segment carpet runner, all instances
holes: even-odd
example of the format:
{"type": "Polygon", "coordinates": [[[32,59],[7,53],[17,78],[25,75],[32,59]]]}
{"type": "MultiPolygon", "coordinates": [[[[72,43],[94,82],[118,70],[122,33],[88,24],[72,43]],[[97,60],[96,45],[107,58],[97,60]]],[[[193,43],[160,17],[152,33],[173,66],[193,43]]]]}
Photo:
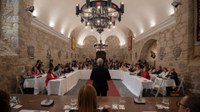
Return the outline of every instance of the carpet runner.
{"type": "MultiPolygon", "coordinates": [[[[108,96],[120,96],[120,95],[112,80],[109,80],[108,83],[109,89],[107,95],[108,96]]],[[[91,84],[91,86],[93,81],[91,80],[89,80],[85,83],[87,84],[91,84]]]]}

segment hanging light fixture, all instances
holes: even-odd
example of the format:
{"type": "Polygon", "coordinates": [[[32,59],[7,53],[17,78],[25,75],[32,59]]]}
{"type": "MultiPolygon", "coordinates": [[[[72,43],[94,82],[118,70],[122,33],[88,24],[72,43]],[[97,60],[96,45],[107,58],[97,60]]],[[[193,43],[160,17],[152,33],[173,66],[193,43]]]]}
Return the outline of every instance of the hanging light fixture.
{"type": "Polygon", "coordinates": [[[105,48],[109,46],[107,45],[102,43],[101,37],[101,33],[100,36],[100,43],[93,44],[95,45],[93,46],[97,48],[95,49],[98,51],[105,51],[105,48]]]}
{"type": "Polygon", "coordinates": [[[104,1],[105,0],[100,0],[94,1],[86,0],[86,2],[79,10],[79,4],[76,5],[76,15],[78,16],[80,14],[82,23],[85,22],[85,25],[91,27],[91,29],[94,28],[96,29],[98,33],[102,33],[103,32],[105,28],[110,28],[111,26],[115,26],[116,20],[121,21],[121,15],[123,15],[124,11],[124,6],[123,2],[120,3],[120,7],[119,7],[114,3],[110,0],[104,1]]]}

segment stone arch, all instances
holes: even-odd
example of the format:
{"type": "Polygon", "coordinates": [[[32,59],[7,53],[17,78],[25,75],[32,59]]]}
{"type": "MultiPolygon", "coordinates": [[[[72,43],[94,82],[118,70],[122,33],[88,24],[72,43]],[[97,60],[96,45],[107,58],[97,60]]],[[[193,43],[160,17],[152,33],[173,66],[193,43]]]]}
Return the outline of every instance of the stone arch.
{"type": "Polygon", "coordinates": [[[138,59],[145,60],[148,62],[150,63],[148,64],[155,66],[155,60],[158,56],[157,55],[157,40],[153,39],[151,39],[144,43],[144,47],[143,45],[140,55],[140,58],[138,59]]]}
{"type": "Polygon", "coordinates": [[[82,50],[79,52],[83,52],[81,54],[85,55],[84,56],[84,58],[90,58],[91,60],[91,58],[94,59],[95,59],[96,55],[96,47],[95,49],[94,44],[98,42],[97,38],[93,36],[88,36],[84,39],[83,43],[84,43],[82,50]]]}
{"type": "Polygon", "coordinates": [[[120,55],[123,54],[119,52],[120,50],[119,51],[120,47],[120,41],[118,37],[114,36],[110,36],[106,38],[105,44],[109,45],[108,46],[106,49],[107,57],[106,55],[107,59],[119,60],[120,59],[120,55]]]}

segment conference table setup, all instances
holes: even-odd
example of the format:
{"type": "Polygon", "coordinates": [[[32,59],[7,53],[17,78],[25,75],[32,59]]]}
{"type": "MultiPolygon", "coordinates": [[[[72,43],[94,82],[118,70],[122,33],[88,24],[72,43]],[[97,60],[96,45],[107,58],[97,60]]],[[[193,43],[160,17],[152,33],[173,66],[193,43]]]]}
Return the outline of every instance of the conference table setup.
{"type": "MultiPolygon", "coordinates": [[[[77,83],[79,79],[90,79],[90,75],[92,70],[77,70],[70,73],[66,74],[58,79],[50,80],[47,86],[47,89],[48,95],[63,95],[74,87],[77,83]]],[[[142,77],[134,76],[128,74],[130,73],[120,70],[109,70],[110,76],[111,74],[111,79],[117,79],[122,80],[123,83],[134,95],[139,96],[140,96],[143,89],[151,89],[153,85],[153,82],[142,77]]]]}
{"type": "MultiPolygon", "coordinates": [[[[18,100],[16,104],[16,101],[15,103],[11,102],[12,103],[11,108],[12,106],[12,112],[69,112],[70,109],[77,109],[77,101],[73,106],[71,102],[72,100],[73,99],[77,99],[77,96],[58,96],[38,95],[28,95],[14,94],[10,96],[13,97],[14,97],[18,100]],[[48,99],[54,101],[54,102],[52,105],[44,106],[40,103],[43,101],[48,99]]],[[[180,99],[180,97],[164,97],[171,101],[170,102],[168,106],[168,108],[164,108],[163,99],[162,97],[145,97],[146,103],[144,104],[140,104],[134,103],[134,101],[132,97],[98,97],[97,100],[99,107],[100,110],[105,105],[109,105],[113,111],[122,112],[175,112],[179,109],[178,108],[176,105],[176,101],[177,103],[180,99]],[[163,105],[163,109],[162,107],[161,105],[163,105]]]]}
{"type": "MultiPolygon", "coordinates": [[[[86,70],[76,70],[72,72],[64,74],[57,79],[54,79],[49,81],[47,87],[45,84],[46,74],[37,77],[31,78],[26,78],[23,86],[25,87],[23,88],[34,88],[34,94],[36,95],[46,88],[48,95],[63,95],[72,89],[77,83],[79,79],[83,79],[86,80],[90,79],[90,77],[92,70],[88,69],[86,70]]],[[[124,85],[136,96],[138,97],[142,96],[142,93],[144,89],[151,89],[153,88],[155,83],[159,83],[163,89],[164,90],[166,90],[166,87],[175,87],[175,81],[172,79],[164,79],[157,77],[154,74],[154,81],[138,76],[130,75],[128,71],[118,70],[109,70],[110,76],[111,74],[111,79],[114,79],[121,80],[124,85]]],[[[161,93],[164,95],[167,93],[161,93]]]]}
{"type": "MultiPolygon", "coordinates": [[[[34,95],[23,95],[15,94],[11,96],[18,100],[11,104],[12,112],[69,112],[70,109],[76,109],[71,104],[71,100],[75,98],[77,102],[77,96],[64,96],[64,94],[71,90],[77,83],[79,79],[86,79],[86,80],[90,79],[90,75],[93,70],[75,70],[75,71],[61,75],[58,79],[54,79],[49,81],[47,87],[45,84],[46,74],[37,77],[31,78],[26,78],[24,83],[24,87],[30,87],[34,88],[34,95]],[[36,95],[44,88],[46,88],[48,95],[36,95]],[[45,106],[41,104],[43,101],[46,102],[50,101],[50,100],[55,102],[51,105],[45,106]]],[[[168,111],[169,112],[173,112],[177,111],[178,107],[176,107],[176,102],[180,100],[180,97],[143,97],[145,101],[141,104],[135,103],[135,99],[142,97],[142,93],[144,89],[152,89],[155,83],[162,83],[162,87],[174,86],[174,80],[164,80],[156,76],[154,82],[145,78],[138,76],[130,75],[128,71],[118,70],[109,70],[112,79],[121,80],[124,85],[136,96],[135,98],[131,97],[122,97],[118,96],[114,97],[109,96],[105,97],[98,97],[98,101],[99,109],[102,109],[102,105],[109,105],[114,111],[123,112],[164,112],[168,111]],[[165,98],[168,101],[167,106],[163,102],[165,98]]]]}
{"type": "MultiPolygon", "coordinates": [[[[79,79],[86,79],[86,80],[90,79],[90,75],[92,71],[93,70],[75,70],[75,71],[68,73],[65,74],[61,76],[57,79],[54,79],[49,81],[47,87],[45,84],[46,74],[32,78],[26,78],[23,85],[25,89],[26,88],[34,88],[34,94],[36,95],[38,94],[45,89],[47,90],[48,95],[63,95],[72,89],[77,83],[79,79]]],[[[175,85],[175,84],[174,80],[170,79],[164,80],[163,83],[162,80],[164,79],[157,77],[153,77],[155,78],[154,82],[151,80],[149,80],[139,76],[130,75],[128,71],[118,70],[109,70],[110,76],[111,74],[111,79],[114,79],[121,80],[124,85],[137,97],[142,96],[142,93],[144,89],[152,89],[154,85],[155,81],[156,83],[160,83],[162,82],[162,87],[165,89],[165,88],[170,86],[174,87],[175,85]]]]}
{"type": "MultiPolygon", "coordinates": [[[[78,70],[74,71],[70,73],[68,73],[64,75],[57,79],[51,80],[49,82],[47,86],[47,89],[48,95],[63,95],[74,87],[77,83],[79,79],[90,79],[91,71],[93,70],[78,70]]],[[[112,79],[121,79],[122,73],[124,71],[118,70],[111,70],[109,71],[112,79]]]]}

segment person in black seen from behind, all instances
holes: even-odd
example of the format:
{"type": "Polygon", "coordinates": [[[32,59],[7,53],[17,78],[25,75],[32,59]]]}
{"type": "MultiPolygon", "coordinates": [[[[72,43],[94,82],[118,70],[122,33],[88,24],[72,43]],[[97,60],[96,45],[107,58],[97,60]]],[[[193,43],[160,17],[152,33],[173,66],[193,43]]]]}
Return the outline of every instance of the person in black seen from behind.
{"type": "Polygon", "coordinates": [[[103,67],[103,60],[102,58],[98,58],[97,61],[97,67],[95,68],[93,68],[90,78],[92,81],[93,79],[93,85],[95,88],[98,96],[107,96],[107,92],[109,88],[108,89],[108,85],[107,80],[111,80],[111,77],[109,72],[108,69],[103,67]]]}
{"type": "Polygon", "coordinates": [[[0,112],[11,112],[10,103],[10,99],[9,94],[0,89],[0,112]]]}

